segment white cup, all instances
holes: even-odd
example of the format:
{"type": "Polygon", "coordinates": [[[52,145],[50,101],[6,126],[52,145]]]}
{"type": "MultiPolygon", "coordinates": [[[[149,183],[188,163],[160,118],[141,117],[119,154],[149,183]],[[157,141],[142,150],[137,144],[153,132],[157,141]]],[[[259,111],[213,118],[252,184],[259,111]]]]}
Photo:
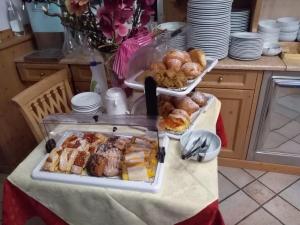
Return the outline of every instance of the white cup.
{"type": "Polygon", "coordinates": [[[127,114],[131,113],[128,110],[127,101],[125,92],[120,88],[116,87],[108,89],[105,95],[105,105],[107,114],[112,115],[118,115],[127,114]]]}

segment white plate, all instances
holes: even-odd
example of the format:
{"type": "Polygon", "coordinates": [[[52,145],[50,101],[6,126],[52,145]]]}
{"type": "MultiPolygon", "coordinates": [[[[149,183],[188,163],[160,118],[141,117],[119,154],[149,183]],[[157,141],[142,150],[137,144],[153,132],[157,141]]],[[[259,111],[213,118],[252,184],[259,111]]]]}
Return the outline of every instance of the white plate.
{"type": "MultiPolygon", "coordinates": [[[[174,89],[159,87],[157,87],[157,93],[159,93],[174,96],[184,96],[190,93],[201,81],[203,77],[215,67],[218,62],[218,60],[213,58],[207,57],[207,66],[203,72],[197,77],[193,83],[187,85],[185,89],[177,90],[179,89],[174,89]]],[[[125,85],[133,89],[140,90],[144,91],[144,84],[136,82],[136,78],[141,75],[143,71],[140,71],[140,72],[127,78],[124,82],[125,85]]]]}
{"type": "Polygon", "coordinates": [[[72,105],[80,107],[83,107],[97,105],[101,105],[101,99],[100,95],[94,92],[85,92],[78,94],[72,97],[71,102],[72,105]]]}
{"type": "MultiPolygon", "coordinates": [[[[202,93],[208,98],[207,104],[203,107],[202,107],[196,112],[191,115],[191,123],[189,127],[189,128],[182,132],[181,133],[169,131],[163,131],[159,132],[159,136],[167,135],[170,138],[179,140],[182,135],[190,130],[193,130],[196,124],[195,123],[198,117],[200,116],[207,111],[207,110],[211,105],[213,101],[214,96],[210,94],[206,93],[202,93]]],[[[131,114],[136,115],[145,115],[147,114],[146,109],[145,97],[144,95],[140,97],[139,97],[133,105],[131,110],[131,114]]]]}

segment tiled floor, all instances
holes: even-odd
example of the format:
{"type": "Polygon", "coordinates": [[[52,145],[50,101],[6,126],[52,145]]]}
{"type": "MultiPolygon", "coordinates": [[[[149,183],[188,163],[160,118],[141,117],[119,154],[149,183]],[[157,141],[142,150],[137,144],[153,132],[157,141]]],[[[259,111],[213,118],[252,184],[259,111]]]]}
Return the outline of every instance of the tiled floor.
{"type": "MultiPolygon", "coordinates": [[[[225,167],[219,166],[219,191],[220,209],[224,218],[226,225],[296,225],[300,225],[300,176],[291,175],[276,173],[244,169],[225,167]]],[[[2,211],[2,185],[6,175],[0,173],[0,186],[1,190],[0,201],[0,210],[2,211]]],[[[44,223],[38,218],[33,218],[25,225],[43,225],[44,223]]],[[[0,224],[2,224],[2,213],[0,215],[0,224]]]]}
{"type": "Polygon", "coordinates": [[[244,169],[225,167],[219,166],[219,190],[220,208],[226,225],[277,225],[281,224],[288,225],[300,225],[300,176],[291,175],[276,173],[244,169]]]}

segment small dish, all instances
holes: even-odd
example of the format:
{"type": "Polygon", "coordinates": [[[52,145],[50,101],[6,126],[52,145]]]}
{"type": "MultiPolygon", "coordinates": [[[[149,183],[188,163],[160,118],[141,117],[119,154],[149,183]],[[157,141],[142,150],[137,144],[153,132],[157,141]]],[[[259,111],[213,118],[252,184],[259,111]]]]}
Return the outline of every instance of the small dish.
{"type": "Polygon", "coordinates": [[[294,41],[296,40],[298,31],[293,31],[295,32],[281,32],[279,36],[279,40],[282,41],[294,41]]]}
{"type": "Polygon", "coordinates": [[[275,22],[277,21],[273,20],[261,20],[258,25],[259,31],[261,31],[267,33],[279,33],[280,31],[280,25],[275,22]]]}
{"type": "MultiPolygon", "coordinates": [[[[180,139],[181,155],[185,154],[191,150],[193,146],[192,145],[199,137],[203,137],[206,141],[208,148],[205,153],[199,153],[199,154],[202,158],[202,162],[213,160],[216,156],[217,157],[220,151],[221,147],[221,141],[219,137],[215,134],[209,131],[205,130],[197,130],[193,131],[189,131],[182,135],[180,139]]],[[[198,154],[194,156],[189,159],[196,160],[198,160],[197,159],[198,154]]]]}
{"type": "Polygon", "coordinates": [[[298,26],[299,24],[299,19],[295,17],[280,17],[282,18],[278,18],[277,21],[280,26],[280,27],[291,26],[298,26]]]}
{"type": "Polygon", "coordinates": [[[264,44],[263,49],[263,55],[268,56],[275,56],[281,53],[282,51],[282,50],[279,44],[277,43],[270,43],[268,42],[264,44]]]}

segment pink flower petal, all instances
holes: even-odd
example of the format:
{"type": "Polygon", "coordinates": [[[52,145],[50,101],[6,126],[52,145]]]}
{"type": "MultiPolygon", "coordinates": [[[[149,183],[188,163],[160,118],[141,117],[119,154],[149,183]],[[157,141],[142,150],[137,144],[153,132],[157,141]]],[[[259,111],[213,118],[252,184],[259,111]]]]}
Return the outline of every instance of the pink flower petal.
{"type": "Polygon", "coordinates": [[[128,33],[129,30],[128,30],[127,26],[123,25],[124,24],[119,24],[117,28],[116,29],[116,33],[122,37],[125,37],[128,33]]]}

